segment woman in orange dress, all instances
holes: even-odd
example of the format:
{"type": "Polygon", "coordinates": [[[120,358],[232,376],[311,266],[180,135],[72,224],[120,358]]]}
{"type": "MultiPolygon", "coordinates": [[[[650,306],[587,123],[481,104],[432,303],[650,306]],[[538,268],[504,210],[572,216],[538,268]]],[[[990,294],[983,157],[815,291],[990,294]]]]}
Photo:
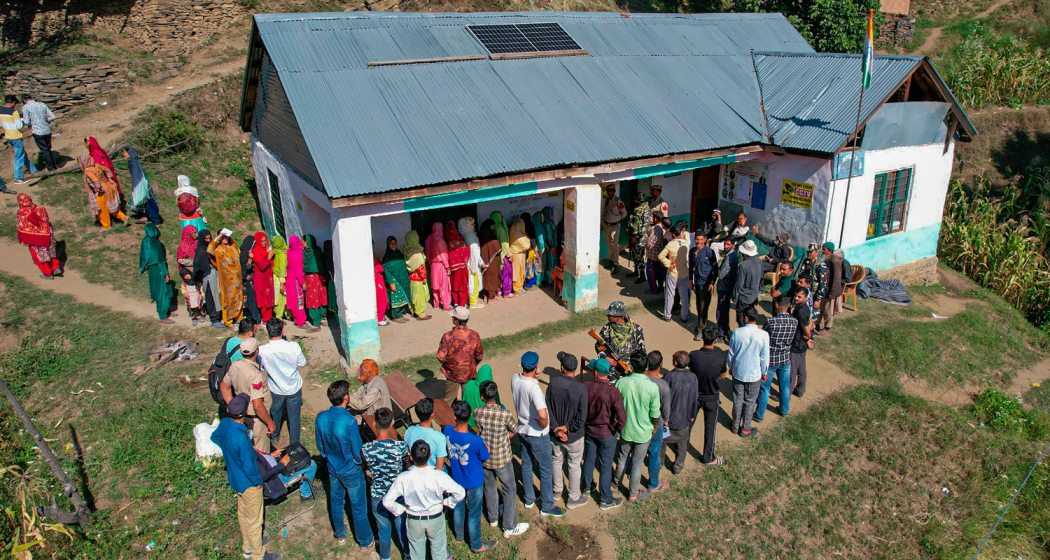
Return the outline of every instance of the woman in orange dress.
{"type": "Polygon", "coordinates": [[[126,226],[130,226],[130,221],[121,209],[122,203],[122,195],[115,175],[109,168],[95,162],[92,158],[80,157],[78,160],[83,173],[85,188],[88,194],[89,207],[104,231],[108,230],[111,224],[111,217],[123,222],[126,226]]]}
{"type": "Polygon", "coordinates": [[[218,274],[218,280],[223,322],[228,328],[240,321],[243,313],[244,302],[243,281],[240,259],[240,250],[237,245],[232,239],[232,231],[223,228],[216,238],[212,240],[206,251],[213,256],[215,268],[218,274]]]}

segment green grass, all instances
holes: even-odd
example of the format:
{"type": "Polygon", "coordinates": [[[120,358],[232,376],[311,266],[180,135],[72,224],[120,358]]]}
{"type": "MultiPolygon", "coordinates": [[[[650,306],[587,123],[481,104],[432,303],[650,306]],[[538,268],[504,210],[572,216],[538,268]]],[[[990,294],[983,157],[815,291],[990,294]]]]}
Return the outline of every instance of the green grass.
{"type": "MultiPolygon", "coordinates": [[[[972,382],[980,386],[1008,383],[1016,370],[1035,362],[1050,350],[1050,338],[1026,321],[1022,315],[1001,299],[987,291],[980,289],[960,295],[976,299],[963,310],[947,319],[932,319],[931,309],[919,302],[903,307],[872,300],[862,300],[860,313],[846,314],[837,320],[833,336],[818,337],[817,343],[822,355],[856,376],[881,382],[895,383],[903,376],[916,377],[932,384],[972,382]]],[[[908,287],[914,298],[947,293],[942,286],[927,288],[908,287]]]]}
{"type": "MultiPolygon", "coordinates": [[[[1035,442],[977,427],[968,414],[903,395],[891,389],[865,386],[838,394],[799,415],[790,417],[754,443],[733,448],[724,467],[682,476],[673,489],[611,520],[621,559],[651,558],[658,549],[661,558],[965,558],[986,530],[1044,442],[1035,442]]],[[[1038,557],[1045,553],[1050,470],[1044,468],[1024,493],[991,543],[992,558],[1038,557]]]]}

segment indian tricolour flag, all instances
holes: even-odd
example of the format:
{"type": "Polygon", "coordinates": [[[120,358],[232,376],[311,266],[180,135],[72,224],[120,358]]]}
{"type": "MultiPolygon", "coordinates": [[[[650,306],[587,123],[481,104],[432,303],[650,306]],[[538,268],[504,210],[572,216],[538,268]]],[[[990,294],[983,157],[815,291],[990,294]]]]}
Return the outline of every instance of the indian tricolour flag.
{"type": "Polygon", "coordinates": [[[873,68],[874,46],[874,9],[868,9],[867,24],[863,59],[862,64],[862,78],[863,88],[866,89],[870,86],[873,68]]]}

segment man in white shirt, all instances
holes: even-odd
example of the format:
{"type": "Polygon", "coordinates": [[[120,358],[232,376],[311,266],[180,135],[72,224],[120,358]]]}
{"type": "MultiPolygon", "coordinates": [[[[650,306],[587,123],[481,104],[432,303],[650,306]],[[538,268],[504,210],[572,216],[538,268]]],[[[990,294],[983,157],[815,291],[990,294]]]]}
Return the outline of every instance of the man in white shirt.
{"type": "Polygon", "coordinates": [[[540,481],[540,515],[551,517],[562,517],[565,511],[554,505],[553,480],[553,445],[549,436],[549,418],[544,393],[538,382],[538,365],[539,357],[536,352],[530,351],[523,354],[521,360],[522,373],[515,375],[512,380],[512,393],[517,420],[517,432],[521,437],[522,478],[525,507],[530,510],[536,502],[535,489],[533,483],[533,467],[538,468],[540,481]]]}
{"type": "Polygon", "coordinates": [[[616,183],[609,183],[604,186],[605,198],[602,216],[602,228],[606,241],[611,268],[611,272],[615,274],[618,270],[620,251],[619,239],[620,233],[620,224],[627,215],[625,204],[616,196],[616,183]]]}
{"type": "Polygon", "coordinates": [[[267,322],[266,327],[270,341],[259,348],[259,361],[268,378],[268,384],[272,397],[270,414],[276,426],[271,438],[276,448],[280,434],[282,423],[287,413],[289,436],[289,443],[299,443],[300,437],[302,398],[301,390],[303,381],[299,369],[307,364],[306,358],[298,344],[284,338],[284,322],[275,318],[267,322]]]}
{"type": "Polygon", "coordinates": [[[419,440],[412,444],[409,454],[414,466],[398,475],[383,499],[383,507],[394,516],[405,515],[410,558],[425,558],[428,540],[432,560],[449,560],[446,525],[443,513],[444,507],[453,508],[465,498],[465,490],[447,474],[429,465],[430,447],[426,441],[419,440]]]}
{"type": "Polygon", "coordinates": [[[733,400],[732,431],[743,437],[751,437],[757,434],[757,428],[752,428],[752,418],[756,411],[758,397],[762,383],[768,374],[770,345],[769,334],[757,326],[757,316],[753,307],[741,312],[742,325],[731,334],[727,362],[733,378],[733,400]]]}
{"type": "Polygon", "coordinates": [[[688,231],[684,224],[677,224],[670,231],[674,237],[658,255],[658,259],[667,272],[664,288],[664,320],[670,322],[676,294],[681,301],[680,319],[682,323],[688,323],[690,316],[690,288],[688,231]]]}

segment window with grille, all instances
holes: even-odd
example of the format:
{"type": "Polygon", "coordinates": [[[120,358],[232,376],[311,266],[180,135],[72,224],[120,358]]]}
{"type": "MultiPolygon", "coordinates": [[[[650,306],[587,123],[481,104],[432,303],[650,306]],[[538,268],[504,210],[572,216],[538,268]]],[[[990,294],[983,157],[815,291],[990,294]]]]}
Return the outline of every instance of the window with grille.
{"type": "Polygon", "coordinates": [[[873,199],[869,219],[867,234],[868,239],[903,231],[906,226],[913,171],[913,167],[882,173],[875,175],[873,199]]]}
{"type": "Polygon", "coordinates": [[[278,235],[285,236],[285,223],[283,213],[283,205],[279,181],[276,175],[272,171],[267,170],[268,189],[269,187],[272,216],[272,222],[274,234],[278,235]]]}

